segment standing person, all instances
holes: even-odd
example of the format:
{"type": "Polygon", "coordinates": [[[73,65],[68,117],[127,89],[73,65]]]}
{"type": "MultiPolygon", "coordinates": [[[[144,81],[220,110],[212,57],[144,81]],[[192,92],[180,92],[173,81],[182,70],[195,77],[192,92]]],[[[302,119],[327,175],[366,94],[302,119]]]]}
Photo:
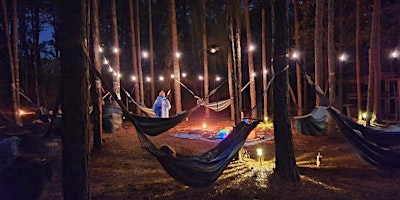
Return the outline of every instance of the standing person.
{"type": "MultiPolygon", "coordinates": [[[[156,114],[157,117],[160,118],[168,118],[169,116],[169,111],[171,107],[169,100],[165,97],[165,92],[160,90],[159,95],[156,99],[153,106],[153,109],[156,114]]],[[[169,95],[169,92],[168,93],[169,95]]]]}

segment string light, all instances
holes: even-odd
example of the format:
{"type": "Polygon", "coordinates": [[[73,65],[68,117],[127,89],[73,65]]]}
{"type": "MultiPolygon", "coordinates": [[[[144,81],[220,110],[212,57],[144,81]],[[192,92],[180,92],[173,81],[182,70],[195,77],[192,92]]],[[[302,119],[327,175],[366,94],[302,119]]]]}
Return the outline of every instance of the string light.
{"type": "Polygon", "coordinates": [[[391,53],[391,57],[394,58],[398,58],[399,56],[399,52],[396,50],[395,50],[391,53]]]}
{"type": "Polygon", "coordinates": [[[144,58],[148,58],[148,52],[146,51],[145,50],[142,54],[143,59],[144,58]]]}
{"type": "Polygon", "coordinates": [[[183,72],[182,75],[182,77],[186,77],[187,75],[187,73],[183,72]]]}
{"type": "Polygon", "coordinates": [[[255,46],[251,44],[249,46],[249,51],[251,52],[255,50],[255,46]]]}
{"type": "Polygon", "coordinates": [[[133,76],[132,74],[131,79],[132,81],[136,81],[136,76],[133,76]]]}
{"type": "Polygon", "coordinates": [[[118,53],[119,51],[119,49],[115,47],[114,46],[113,51],[114,53],[118,53]]]}
{"type": "Polygon", "coordinates": [[[181,57],[181,53],[180,52],[176,52],[175,54],[176,58],[180,58],[181,57]]]}
{"type": "Polygon", "coordinates": [[[176,78],[175,77],[174,74],[171,74],[170,77],[172,79],[176,78]]]}
{"type": "Polygon", "coordinates": [[[266,69],[264,70],[263,71],[264,74],[268,74],[268,69],[266,69]]]}
{"type": "Polygon", "coordinates": [[[102,53],[103,52],[103,48],[99,46],[98,51],[98,52],[102,53]]]}
{"type": "Polygon", "coordinates": [[[252,77],[256,77],[256,73],[254,72],[252,75],[252,77]]]}
{"type": "Polygon", "coordinates": [[[215,80],[218,81],[222,80],[220,79],[222,78],[218,76],[217,75],[215,80]]]}
{"type": "Polygon", "coordinates": [[[298,59],[300,57],[300,53],[297,51],[295,51],[293,52],[291,57],[293,58],[291,59],[298,59]]]}
{"type": "Polygon", "coordinates": [[[110,62],[106,59],[104,59],[103,63],[106,65],[110,64],[108,63],[110,62]]]}
{"type": "Polygon", "coordinates": [[[164,80],[164,77],[163,76],[159,76],[159,80],[162,81],[164,80]]]}
{"type": "Polygon", "coordinates": [[[200,80],[204,80],[204,77],[201,75],[199,75],[198,78],[200,80]]]}
{"type": "Polygon", "coordinates": [[[149,82],[151,82],[151,78],[150,77],[146,77],[146,81],[149,82]]]}

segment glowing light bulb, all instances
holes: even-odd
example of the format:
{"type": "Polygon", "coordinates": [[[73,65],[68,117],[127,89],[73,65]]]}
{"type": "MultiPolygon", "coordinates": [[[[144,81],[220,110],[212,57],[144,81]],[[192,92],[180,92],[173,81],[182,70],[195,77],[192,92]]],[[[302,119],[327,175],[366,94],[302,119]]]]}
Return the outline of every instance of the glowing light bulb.
{"type": "Polygon", "coordinates": [[[202,125],[203,130],[204,129],[208,128],[207,127],[207,126],[204,122],[202,125]]]}

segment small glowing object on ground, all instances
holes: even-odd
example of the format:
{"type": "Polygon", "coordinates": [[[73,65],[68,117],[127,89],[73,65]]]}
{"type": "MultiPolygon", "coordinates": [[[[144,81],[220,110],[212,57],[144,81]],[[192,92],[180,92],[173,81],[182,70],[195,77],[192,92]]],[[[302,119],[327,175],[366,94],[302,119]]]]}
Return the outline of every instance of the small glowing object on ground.
{"type": "Polygon", "coordinates": [[[204,123],[202,126],[203,129],[206,129],[207,127],[208,126],[204,123]]]}
{"type": "Polygon", "coordinates": [[[317,159],[316,163],[317,167],[319,167],[321,163],[322,157],[322,156],[319,151],[317,155],[317,159]]]}
{"type": "Polygon", "coordinates": [[[264,122],[267,122],[268,120],[268,116],[264,117],[264,122]]]}
{"type": "Polygon", "coordinates": [[[257,151],[257,155],[258,155],[260,161],[260,165],[262,165],[262,157],[261,159],[262,155],[262,150],[263,149],[259,148],[255,151],[257,151]]]}
{"type": "Polygon", "coordinates": [[[22,116],[20,115],[25,115],[26,113],[26,112],[20,109],[19,108],[18,112],[19,115],[22,116]]]}
{"type": "Polygon", "coordinates": [[[366,119],[367,115],[367,113],[365,112],[363,113],[362,114],[362,119],[366,119]]]}

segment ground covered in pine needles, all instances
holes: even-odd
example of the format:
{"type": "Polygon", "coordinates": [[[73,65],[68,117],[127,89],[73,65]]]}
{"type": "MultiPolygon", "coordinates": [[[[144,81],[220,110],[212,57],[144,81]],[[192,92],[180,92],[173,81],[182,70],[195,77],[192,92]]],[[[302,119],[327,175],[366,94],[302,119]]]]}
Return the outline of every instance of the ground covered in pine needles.
{"type": "MultiPolygon", "coordinates": [[[[275,145],[273,138],[245,148],[249,156],[244,162],[236,161],[231,162],[223,173],[214,184],[205,188],[192,188],[181,184],[168,175],[156,159],[140,146],[134,127],[128,121],[123,123],[123,128],[114,134],[104,134],[104,151],[91,153],[89,170],[90,192],[91,198],[96,200],[151,199],[400,199],[400,170],[381,170],[367,164],[361,160],[340,132],[334,135],[318,137],[304,136],[293,131],[293,140],[297,164],[301,180],[297,183],[285,182],[274,174],[275,145]],[[256,153],[256,148],[263,148],[263,158],[261,164],[256,153]],[[323,157],[320,166],[316,166],[316,157],[319,151],[323,157]]],[[[165,144],[171,145],[178,153],[200,154],[213,146],[217,143],[201,140],[172,137],[171,134],[186,132],[192,130],[201,129],[204,119],[195,116],[175,128],[159,136],[149,138],[158,146],[165,144]]],[[[54,173],[40,199],[45,200],[62,199],[61,157],[54,166],[54,173]]],[[[213,118],[207,120],[208,129],[218,130],[234,124],[226,116],[224,120],[213,118]]],[[[265,136],[273,136],[273,130],[264,124],[257,128],[256,132],[265,136]]]]}

